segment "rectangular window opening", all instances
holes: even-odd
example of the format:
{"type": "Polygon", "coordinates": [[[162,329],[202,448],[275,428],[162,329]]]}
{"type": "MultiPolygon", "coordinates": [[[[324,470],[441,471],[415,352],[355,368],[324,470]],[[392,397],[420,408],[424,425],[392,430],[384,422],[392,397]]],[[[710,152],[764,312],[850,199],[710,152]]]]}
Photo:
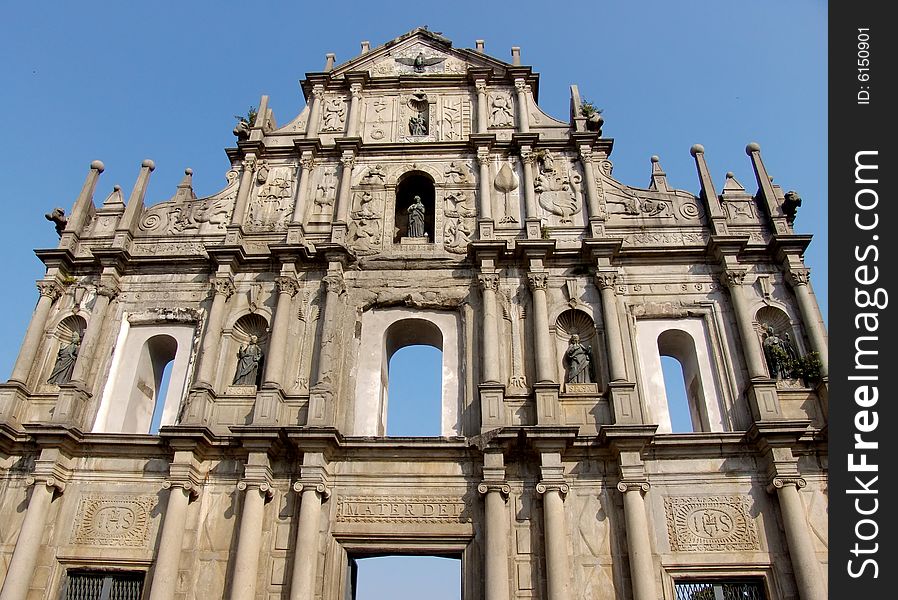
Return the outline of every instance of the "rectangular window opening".
{"type": "Polygon", "coordinates": [[[436,556],[432,555],[357,555],[350,557],[350,582],[347,600],[420,600],[423,596],[429,600],[462,600],[461,556],[457,555],[436,556]]]}

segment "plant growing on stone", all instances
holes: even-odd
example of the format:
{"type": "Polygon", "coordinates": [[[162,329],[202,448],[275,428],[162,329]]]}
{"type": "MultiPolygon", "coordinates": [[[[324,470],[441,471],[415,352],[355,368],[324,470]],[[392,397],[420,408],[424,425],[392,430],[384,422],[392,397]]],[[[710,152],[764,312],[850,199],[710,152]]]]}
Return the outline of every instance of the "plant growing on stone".
{"type": "Polygon", "coordinates": [[[253,106],[250,106],[245,116],[235,115],[234,114],[234,118],[241,122],[245,123],[251,127],[254,122],[258,113],[257,107],[253,106]]]}
{"type": "Polygon", "coordinates": [[[592,102],[588,101],[582,101],[580,107],[580,111],[583,116],[588,118],[595,114],[601,114],[602,110],[597,108],[592,102]]]}

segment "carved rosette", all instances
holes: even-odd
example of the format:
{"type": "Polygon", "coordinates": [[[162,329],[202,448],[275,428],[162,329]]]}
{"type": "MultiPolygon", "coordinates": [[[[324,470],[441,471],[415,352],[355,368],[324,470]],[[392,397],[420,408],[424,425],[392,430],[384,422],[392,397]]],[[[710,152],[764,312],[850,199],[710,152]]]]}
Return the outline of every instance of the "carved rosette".
{"type": "Polygon", "coordinates": [[[62,287],[55,281],[49,281],[44,280],[36,282],[36,285],[39,291],[39,295],[42,297],[47,297],[51,299],[51,302],[54,302],[62,295],[63,291],[62,287]]]}
{"type": "Polygon", "coordinates": [[[223,295],[226,301],[228,299],[234,294],[236,290],[233,280],[229,277],[215,277],[210,280],[210,284],[215,295],[223,295]]]}
{"type": "Polygon", "coordinates": [[[557,491],[563,500],[570,491],[570,486],[566,482],[556,481],[540,481],[535,487],[537,493],[544,495],[549,492],[557,491]]]}
{"type": "Polygon", "coordinates": [[[613,290],[618,278],[618,273],[611,271],[606,271],[602,272],[597,272],[595,275],[596,284],[600,290],[609,289],[613,290]]]}
{"type": "Polygon", "coordinates": [[[745,269],[729,269],[721,274],[721,282],[729,288],[734,288],[743,285],[747,272],[745,269]]]}
{"type": "Polygon", "coordinates": [[[298,293],[299,289],[299,285],[297,281],[294,277],[284,276],[280,276],[275,279],[276,288],[279,294],[288,294],[292,297],[298,293]]]}
{"type": "Polygon", "coordinates": [[[528,284],[531,290],[535,291],[538,290],[544,291],[547,289],[548,281],[548,273],[542,272],[538,272],[534,273],[529,273],[527,276],[528,284]]]}
{"type": "Polygon", "coordinates": [[[805,286],[809,284],[810,270],[806,268],[796,268],[787,270],[787,276],[790,283],[793,287],[805,286]]]}
{"type": "Polygon", "coordinates": [[[484,273],[478,275],[478,283],[484,292],[490,291],[496,293],[499,289],[499,278],[498,274],[484,273]]]}
{"type": "Polygon", "coordinates": [[[706,496],[702,497],[689,496],[685,497],[667,497],[664,501],[669,540],[672,552],[734,552],[760,550],[759,540],[754,523],[749,513],[750,499],[744,496],[706,496]]]}

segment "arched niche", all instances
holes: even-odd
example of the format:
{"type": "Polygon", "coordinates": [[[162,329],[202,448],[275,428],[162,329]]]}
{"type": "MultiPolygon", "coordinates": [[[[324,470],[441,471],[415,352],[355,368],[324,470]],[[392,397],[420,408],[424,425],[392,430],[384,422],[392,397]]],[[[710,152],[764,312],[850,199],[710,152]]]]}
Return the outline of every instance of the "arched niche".
{"type": "Polygon", "coordinates": [[[568,366],[565,358],[573,336],[578,336],[581,344],[589,347],[591,354],[590,383],[598,384],[601,376],[601,371],[598,359],[600,349],[595,324],[591,316],[582,310],[572,308],[559,313],[555,323],[557,366],[562,382],[568,382],[568,366]]]}
{"type": "Polygon", "coordinates": [[[233,385],[239,358],[240,349],[250,345],[254,337],[255,343],[263,353],[257,368],[256,385],[260,382],[265,360],[268,356],[269,324],[263,315],[256,313],[249,313],[241,316],[235,321],[225,348],[228,354],[225,363],[225,385],[233,385]]]}
{"type": "Polygon", "coordinates": [[[386,432],[390,359],[397,350],[410,345],[428,345],[442,350],[440,416],[440,435],[448,437],[460,435],[460,416],[462,400],[461,380],[462,374],[458,315],[454,312],[397,308],[370,309],[362,315],[362,327],[360,341],[356,387],[350,435],[383,436],[386,432]]]}
{"type": "MultiPolygon", "coordinates": [[[[84,318],[75,314],[70,314],[59,321],[51,337],[44,366],[41,370],[40,384],[48,384],[55,385],[60,382],[49,382],[48,379],[53,376],[59,354],[60,349],[69,346],[76,337],[82,342],[87,325],[84,318]]],[[[71,368],[75,367],[73,362],[71,368]]]]}
{"type": "Polygon", "coordinates": [[[396,195],[394,225],[394,243],[398,243],[409,235],[409,222],[408,209],[414,202],[415,196],[419,196],[424,206],[424,231],[428,242],[433,244],[435,232],[435,207],[436,193],[434,179],[424,171],[417,170],[407,172],[399,178],[396,188],[396,195]]]}
{"type": "Polygon", "coordinates": [[[185,390],[188,373],[191,366],[191,354],[194,341],[195,324],[150,323],[134,325],[125,317],[117,340],[110,370],[93,428],[94,432],[149,434],[157,404],[161,403],[161,426],[175,424],[178,412],[185,390]],[[166,395],[160,398],[163,370],[172,362],[166,395]]]}
{"type": "Polygon", "coordinates": [[[682,368],[689,412],[693,431],[724,431],[728,429],[724,421],[720,387],[710,348],[707,326],[703,318],[643,319],[637,321],[637,356],[639,361],[641,390],[648,414],[649,422],[658,424],[658,433],[670,433],[672,429],[668,397],[661,360],[662,355],[676,359],[682,368]]]}

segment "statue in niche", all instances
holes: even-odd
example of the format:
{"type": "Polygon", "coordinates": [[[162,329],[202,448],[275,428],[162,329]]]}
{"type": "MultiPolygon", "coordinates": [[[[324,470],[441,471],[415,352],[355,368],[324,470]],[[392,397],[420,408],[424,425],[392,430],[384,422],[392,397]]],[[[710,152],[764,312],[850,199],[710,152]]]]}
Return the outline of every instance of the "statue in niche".
{"type": "Polygon", "coordinates": [[[573,334],[570,339],[568,348],[565,354],[565,362],[567,369],[566,383],[594,383],[592,368],[592,354],[589,345],[581,343],[579,335],[573,334]]]}
{"type": "Polygon", "coordinates": [[[514,120],[509,98],[503,94],[496,94],[491,99],[490,115],[491,125],[498,127],[513,126],[514,120]]]}
{"type": "Polygon", "coordinates": [[[247,345],[241,347],[238,353],[238,362],[232,385],[256,385],[259,374],[259,368],[263,357],[263,353],[257,342],[258,340],[256,336],[252,335],[247,345]]]}
{"type": "Polygon", "coordinates": [[[794,364],[798,357],[797,353],[787,333],[782,337],[777,334],[771,325],[766,325],[763,345],[763,349],[770,376],[776,379],[788,379],[793,377],[794,364]]]}
{"type": "Polygon", "coordinates": [[[59,385],[71,382],[71,380],[80,347],[81,340],[79,335],[76,331],[72,336],[72,340],[68,345],[64,346],[59,349],[54,367],[47,381],[49,383],[59,385]]]}
{"type": "Polygon", "coordinates": [[[411,136],[423,136],[427,135],[427,121],[424,112],[418,112],[409,119],[409,131],[411,136]]]}
{"type": "Polygon", "coordinates": [[[424,229],[424,220],[425,208],[422,202],[421,197],[416,195],[413,199],[414,201],[411,206],[407,209],[408,215],[408,237],[417,238],[426,236],[424,229]]]}

